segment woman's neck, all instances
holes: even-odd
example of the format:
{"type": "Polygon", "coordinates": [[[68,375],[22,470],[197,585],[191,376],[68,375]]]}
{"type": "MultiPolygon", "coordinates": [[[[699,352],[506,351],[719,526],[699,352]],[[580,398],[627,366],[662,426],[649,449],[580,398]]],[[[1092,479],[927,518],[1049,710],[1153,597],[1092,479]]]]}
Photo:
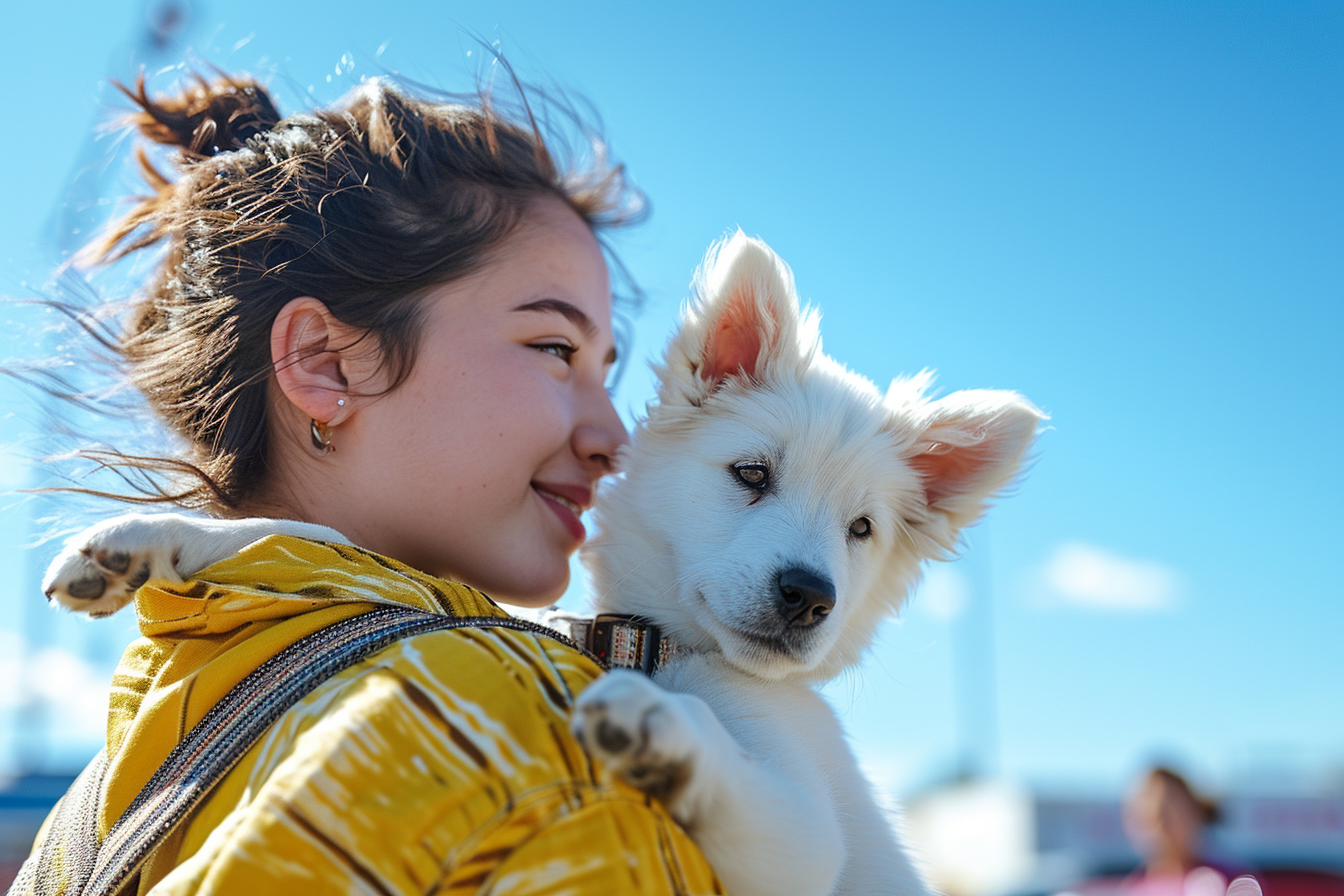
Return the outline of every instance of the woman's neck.
{"type": "Polygon", "coordinates": [[[1190,851],[1179,847],[1173,847],[1156,853],[1148,861],[1145,872],[1151,875],[1169,875],[1184,874],[1198,866],[1199,862],[1197,855],[1190,851]]]}

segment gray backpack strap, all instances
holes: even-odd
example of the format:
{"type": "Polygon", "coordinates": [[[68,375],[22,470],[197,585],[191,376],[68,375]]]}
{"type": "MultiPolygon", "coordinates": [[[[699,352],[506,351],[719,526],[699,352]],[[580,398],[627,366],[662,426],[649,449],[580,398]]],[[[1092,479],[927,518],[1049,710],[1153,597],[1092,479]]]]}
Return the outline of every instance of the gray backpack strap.
{"type": "Polygon", "coordinates": [[[441,629],[465,627],[522,627],[509,617],[467,619],[438,615],[410,607],[390,605],[332,624],[290,645],[244,678],[221,699],[172,751],[102,842],[97,844],[96,827],[106,756],[100,753],[61,800],[40,854],[27,861],[8,893],[45,896],[115,896],[136,879],[141,868],[159,844],[194,810],[280,716],[326,679],[406,637],[441,629]],[[61,880],[56,877],[56,854],[60,853],[61,880]]]}
{"type": "Polygon", "coordinates": [[[107,758],[105,750],[100,750],[56,805],[43,849],[26,859],[8,892],[18,894],[32,892],[40,894],[57,893],[62,887],[56,876],[61,873],[67,876],[66,893],[80,893],[86,884],[98,854],[97,819],[107,758]],[[62,868],[58,870],[54,862],[57,852],[61,852],[62,868]],[[59,837],[64,845],[63,851],[56,849],[54,843],[59,837]]]}

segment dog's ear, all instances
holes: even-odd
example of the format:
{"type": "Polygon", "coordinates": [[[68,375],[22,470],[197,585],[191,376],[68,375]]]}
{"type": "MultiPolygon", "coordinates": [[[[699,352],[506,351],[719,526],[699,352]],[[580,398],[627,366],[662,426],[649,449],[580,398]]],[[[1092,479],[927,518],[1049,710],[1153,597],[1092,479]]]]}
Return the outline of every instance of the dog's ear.
{"type": "Polygon", "coordinates": [[[661,404],[697,404],[733,376],[756,382],[767,379],[779,363],[796,363],[803,353],[799,344],[799,305],[791,269],[761,240],[749,238],[740,231],[711,247],[697,273],[693,286],[694,294],[671,341],[659,373],[659,396],[661,404]]]}
{"type": "Polygon", "coordinates": [[[1013,392],[968,389],[931,402],[919,400],[898,410],[898,415],[913,414],[917,421],[907,457],[908,463],[921,476],[929,517],[925,528],[943,548],[951,550],[959,531],[977,520],[987,509],[990,498],[1011,482],[1020,472],[1039,425],[1046,417],[1035,405],[1013,392]]]}

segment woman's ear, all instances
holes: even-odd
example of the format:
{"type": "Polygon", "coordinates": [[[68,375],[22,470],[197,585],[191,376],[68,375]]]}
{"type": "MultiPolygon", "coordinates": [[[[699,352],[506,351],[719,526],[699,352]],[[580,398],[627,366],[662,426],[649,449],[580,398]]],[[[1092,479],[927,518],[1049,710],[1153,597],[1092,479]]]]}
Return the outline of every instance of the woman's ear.
{"type": "Polygon", "coordinates": [[[337,425],[354,410],[350,386],[352,368],[358,364],[349,356],[350,351],[360,340],[360,332],[338,321],[321,301],[312,297],[299,297],[288,302],[276,316],[271,329],[271,356],[279,389],[288,401],[305,416],[325,425],[337,425]]]}

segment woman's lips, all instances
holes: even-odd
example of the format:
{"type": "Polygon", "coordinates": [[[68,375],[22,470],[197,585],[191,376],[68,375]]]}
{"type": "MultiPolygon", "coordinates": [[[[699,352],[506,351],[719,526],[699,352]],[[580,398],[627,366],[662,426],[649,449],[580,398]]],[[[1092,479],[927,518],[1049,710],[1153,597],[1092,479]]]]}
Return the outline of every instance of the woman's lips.
{"type": "Polygon", "coordinates": [[[586,531],[580,519],[582,508],[571,499],[555,493],[537,485],[532,486],[537,493],[557,515],[575,540],[582,541],[586,538],[586,531]]]}

